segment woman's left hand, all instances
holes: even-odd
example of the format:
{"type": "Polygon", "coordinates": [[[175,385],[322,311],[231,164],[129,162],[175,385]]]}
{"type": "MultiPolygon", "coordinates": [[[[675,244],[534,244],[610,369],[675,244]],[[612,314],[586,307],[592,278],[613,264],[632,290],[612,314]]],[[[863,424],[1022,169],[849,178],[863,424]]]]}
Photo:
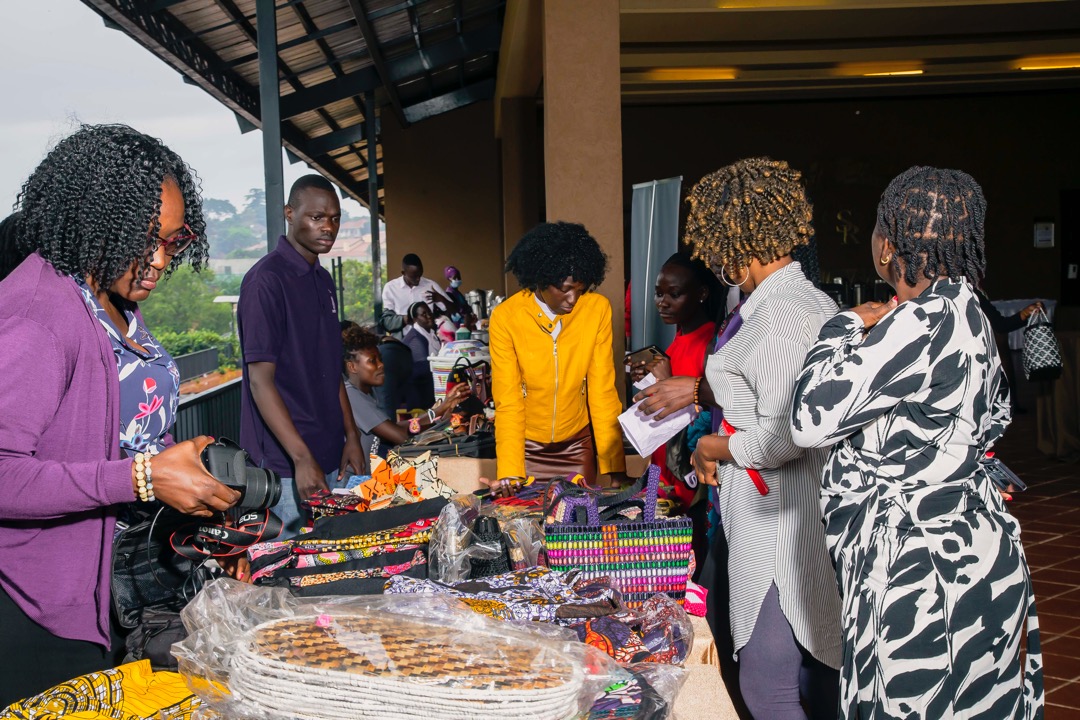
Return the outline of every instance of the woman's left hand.
{"type": "Polygon", "coordinates": [[[695,473],[699,482],[711,486],[719,486],[718,467],[719,455],[717,445],[727,439],[714,435],[707,435],[700,438],[691,460],[695,473]]]}
{"type": "Polygon", "coordinates": [[[896,308],[898,303],[895,297],[885,303],[868,302],[850,309],[857,314],[863,322],[865,329],[869,329],[876,325],[883,317],[896,308]]]}

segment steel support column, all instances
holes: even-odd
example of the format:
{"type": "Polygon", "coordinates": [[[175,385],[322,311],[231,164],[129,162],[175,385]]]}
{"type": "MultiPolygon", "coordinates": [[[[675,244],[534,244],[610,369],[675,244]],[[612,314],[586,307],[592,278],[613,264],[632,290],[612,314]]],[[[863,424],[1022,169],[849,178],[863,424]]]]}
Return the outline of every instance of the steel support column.
{"type": "Polygon", "coordinates": [[[259,60],[260,112],[262,124],[267,238],[268,252],[276,247],[279,237],[285,234],[284,209],[284,185],[282,161],[282,144],[279,100],[280,96],[277,45],[277,28],[275,0],[256,0],[257,37],[259,60]]]}
{"type": "Polygon", "coordinates": [[[376,324],[382,316],[382,284],[381,280],[382,266],[379,220],[380,214],[380,204],[378,186],[378,159],[377,155],[378,139],[377,134],[378,126],[375,103],[375,94],[373,90],[365,95],[365,119],[368,154],[368,193],[371,222],[371,236],[374,310],[376,324]]]}

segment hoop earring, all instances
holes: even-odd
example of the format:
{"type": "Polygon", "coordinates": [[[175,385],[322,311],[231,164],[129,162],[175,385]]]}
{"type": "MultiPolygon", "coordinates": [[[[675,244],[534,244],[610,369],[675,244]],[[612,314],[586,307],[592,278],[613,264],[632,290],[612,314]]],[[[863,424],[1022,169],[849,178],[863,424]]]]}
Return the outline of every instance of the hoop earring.
{"type": "Polygon", "coordinates": [[[889,264],[891,261],[893,256],[891,252],[887,257],[884,257],[879,260],[880,264],[884,266],[889,264]]]}
{"type": "Polygon", "coordinates": [[[745,276],[741,282],[736,283],[731,279],[727,277],[726,266],[722,264],[721,267],[721,271],[720,280],[729,287],[741,287],[749,278],[749,272],[747,271],[745,276]]]}

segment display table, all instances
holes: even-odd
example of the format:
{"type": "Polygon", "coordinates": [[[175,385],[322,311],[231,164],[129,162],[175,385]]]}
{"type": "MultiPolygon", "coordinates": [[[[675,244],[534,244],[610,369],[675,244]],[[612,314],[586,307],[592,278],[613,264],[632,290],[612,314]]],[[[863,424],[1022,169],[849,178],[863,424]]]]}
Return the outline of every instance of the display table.
{"type": "Polygon", "coordinates": [[[1080,462],[1080,332],[1076,331],[1056,332],[1062,355],[1063,375],[1056,381],[1039,383],[1037,398],[1037,411],[1038,449],[1046,455],[1067,462],[1080,462]]]}

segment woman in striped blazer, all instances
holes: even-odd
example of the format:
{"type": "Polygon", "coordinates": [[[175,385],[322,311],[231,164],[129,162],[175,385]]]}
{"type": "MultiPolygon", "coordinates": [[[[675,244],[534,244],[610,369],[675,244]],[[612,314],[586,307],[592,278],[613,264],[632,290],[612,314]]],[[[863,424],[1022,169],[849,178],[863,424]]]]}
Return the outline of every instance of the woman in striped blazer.
{"type": "MultiPolygon", "coordinates": [[[[756,718],[805,720],[804,700],[812,718],[836,718],[841,657],[840,601],[835,575],[827,554],[818,499],[824,452],[796,447],[791,436],[790,419],[794,386],[806,355],[821,327],[837,310],[835,304],[809,282],[790,252],[809,241],[813,235],[812,210],[798,172],[783,162],[753,157],[704,177],[690,193],[686,239],[725,284],[738,286],[748,296],[740,308],[741,328],[708,362],[697,398],[715,399],[724,416],[720,433],[701,438],[693,457],[698,480],[719,487],[719,511],[729,550],[730,618],[743,700],[756,718]]],[[[645,404],[664,403],[661,396],[645,404]]]]}

